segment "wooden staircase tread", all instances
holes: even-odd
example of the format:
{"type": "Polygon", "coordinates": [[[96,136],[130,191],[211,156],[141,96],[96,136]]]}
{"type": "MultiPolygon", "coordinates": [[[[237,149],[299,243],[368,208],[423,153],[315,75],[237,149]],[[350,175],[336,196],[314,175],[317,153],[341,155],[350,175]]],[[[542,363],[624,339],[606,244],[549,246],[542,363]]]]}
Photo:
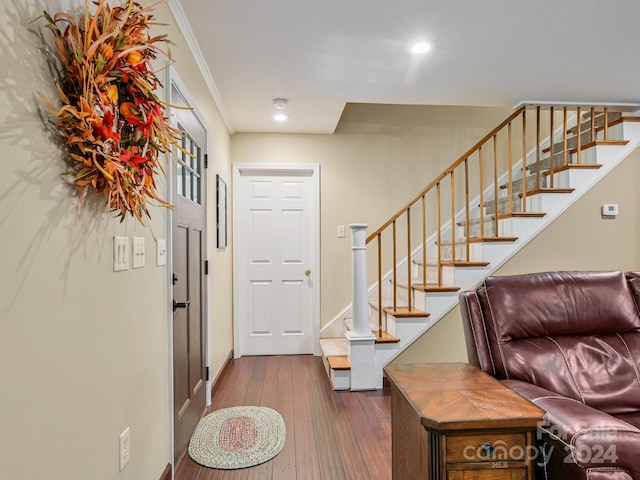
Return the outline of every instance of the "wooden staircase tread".
{"type": "MultiPolygon", "coordinates": [[[[610,128],[619,124],[627,122],[632,123],[636,122],[640,122],[640,116],[624,116],[619,118],[612,120],[608,123],[608,127],[610,128]]],[[[605,129],[604,125],[600,125],[595,127],[595,132],[599,132],[605,129]]],[[[571,128],[567,129],[567,133],[574,133],[575,126],[571,128]]],[[[587,131],[586,129],[582,132],[587,131]]]]}
{"type": "Polygon", "coordinates": [[[329,366],[332,370],[350,370],[351,368],[349,360],[347,356],[331,356],[327,358],[329,366]]]}
{"type": "Polygon", "coordinates": [[[442,266],[463,267],[483,267],[487,266],[491,263],[489,262],[467,261],[453,261],[455,262],[447,261],[442,261],[441,264],[442,266]]]}
{"type": "Polygon", "coordinates": [[[414,318],[429,317],[430,313],[419,310],[414,307],[410,309],[407,307],[398,307],[394,309],[393,307],[387,307],[389,308],[384,308],[384,312],[388,314],[392,315],[397,318],[414,318]]]}
{"type": "Polygon", "coordinates": [[[413,289],[425,292],[455,292],[460,290],[460,287],[455,286],[441,285],[439,286],[435,284],[427,284],[426,286],[423,284],[412,285],[413,289]]]}
{"type": "MultiPolygon", "coordinates": [[[[609,117],[608,126],[611,127],[620,123],[623,118],[635,118],[631,116],[623,117],[621,112],[609,111],[609,117]]],[[[579,123],[579,126],[581,133],[590,131],[591,125],[590,114],[587,110],[582,117],[579,123]]],[[[598,131],[604,129],[604,112],[600,111],[595,114],[596,125],[594,130],[598,131]],[[602,122],[598,121],[602,119],[602,122]]],[[[575,125],[567,129],[568,134],[575,134],[578,130],[578,125],[575,125]]]]}
{"type": "MultiPolygon", "coordinates": [[[[543,193],[571,193],[576,189],[572,188],[539,188],[526,192],[526,197],[543,193]]],[[[519,196],[522,197],[524,193],[519,193],[519,196]]]]}
{"type": "MultiPolygon", "coordinates": [[[[502,213],[498,214],[498,220],[501,220],[511,218],[542,218],[547,214],[544,212],[511,212],[509,213],[502,213]]],[[[495,214],[485,214],[482,219],[484,223],[488,223],[493,222],[495,218],[495,214]]],[[[480,217],[476,217],[471,219],[470,218],[470,222],[475,223],[476,219],[479,223],[480,217]]],[[[461,227],[465,225],[465,221],[461,221],[456,223],[456,225],[461,227]]],[[[434,243],[437,245],[437,242],[434,243]]]]}
{"type": "MultiPolygon", "coordinates": [[[[603,145],[616,146],[625,146],[630,142],[627,140],[596,140],[587,143],[580,146],[580,150],[585,150],[591,148],[595,146],[603,145]]],[[[569,153],[577,153],[578,149],[576,148],[569,149],[569,153]]]]}
{"type": "Polygon", "coordinates": [[[399,343],[400,339],[391,335],[386,332],[382,332],[382,336],[379,336],[379,332],[372,332],[375,334],[376,338],[375,343],[387,344],[388,343],[399,343]]]}
{"type": "Polygon", "coordinates": [[[518,237],[474,237],[469,239],[469,243],[479,243],[504,242],[514,242],[518,240],[518,237]]]}
{"type": "Polygon", "coordinates": [[[498,214],[498,219],[515,218],[541,218],[547,215],[545,212],[513,212],[509,213],[504,213],[498,214]]]}
{"type": "MultiPolygon", "coordinates": [[[[609,122],[609,127],[611,127],[617,125],[621,123],[630,122],[628,123],[640,122],[640,116],[624,116],[609,122]]],[[[601,127],[596,127],[596,131],[604,130],[604,126],[599,126],[601,127]]]]}
{"type": "MultiPolygon", "coordinates": [[[[591,169],[598,169],[602,167],[602,164],[567,164],[554,168],[554,174],[568,170],[591,169]]],[[[548,176],[552,173],[549,169],[542,172],[543,175],[548,176]]]]}

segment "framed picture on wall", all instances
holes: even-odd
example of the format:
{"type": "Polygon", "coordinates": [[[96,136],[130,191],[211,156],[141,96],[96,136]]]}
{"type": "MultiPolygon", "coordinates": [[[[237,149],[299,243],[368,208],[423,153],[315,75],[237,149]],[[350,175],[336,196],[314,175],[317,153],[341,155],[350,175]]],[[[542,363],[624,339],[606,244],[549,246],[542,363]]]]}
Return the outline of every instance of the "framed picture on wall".
{"type": "Polygon", "coordinates": [[[217,229],[217,248],[222,249],[227,248],[227,186],[220,176],[221,175],[216,175],[216,195],[217,217],[217,221],[216,225],[217,229]]]}

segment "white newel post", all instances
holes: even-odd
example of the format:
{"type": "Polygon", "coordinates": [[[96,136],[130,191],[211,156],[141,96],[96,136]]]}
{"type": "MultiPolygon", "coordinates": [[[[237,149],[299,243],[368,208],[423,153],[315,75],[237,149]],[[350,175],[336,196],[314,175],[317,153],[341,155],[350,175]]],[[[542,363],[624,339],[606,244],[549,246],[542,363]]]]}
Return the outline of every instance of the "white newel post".
{"type": "Polygon", "coordinates": [[[353,224],[349,225],[352,232],[353,284],[352,288],[353,329],[345,334],[350,342],[350,348],[349,357],[351,365],[351,390],[362,390],[375,389],[378,383],[375,365],[375,337],[369,329],[366,252],[366,224],[353,224]]]}

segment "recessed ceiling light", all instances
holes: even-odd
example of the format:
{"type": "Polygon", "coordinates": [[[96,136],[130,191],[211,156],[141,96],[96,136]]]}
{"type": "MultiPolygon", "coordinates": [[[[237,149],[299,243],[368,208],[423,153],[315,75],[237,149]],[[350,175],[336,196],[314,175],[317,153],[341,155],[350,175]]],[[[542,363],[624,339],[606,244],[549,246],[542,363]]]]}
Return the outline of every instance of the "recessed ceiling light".
{"type": "Polygon", "coordinates": [[[431,45],[425,42],[421,42],[414,43],[411,49],[412,53],[417,54],[422,54],[426,53],[432,49],[431,45]]]}
{"type": "Polygon", "coordinates": [[[283,122],[288,120],[291,117],[287,114],[281,113],[277,113],[272,116],[272,118],[275,120],[279,122],[283,122]]]}

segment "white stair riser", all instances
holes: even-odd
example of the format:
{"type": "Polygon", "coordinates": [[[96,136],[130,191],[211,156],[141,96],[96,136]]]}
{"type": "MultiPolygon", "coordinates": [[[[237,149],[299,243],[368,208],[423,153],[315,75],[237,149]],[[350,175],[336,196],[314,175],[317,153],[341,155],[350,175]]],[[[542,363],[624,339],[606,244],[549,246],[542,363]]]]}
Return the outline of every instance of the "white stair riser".
{"type": "MultiPolygon", "coordinates": [[[[448,266],[442,266],[442,283],[445,285],[455,285],[455,268],[448,266]]],[[[438,270],[436,266],[427,266],[427,284],[437,284],[438,280],[438,270]]],[[[423,273],[422,266],[414,264],[414,270],[415,278],[419,280],[418,283],[422,283],[423,273]]]]}
{"type": "Polygon", "coordinates": [[[415,307],[421,310],[429,313],[436,316],[439,312],[449,309],[452,301],[456,302],[460,291],[455,291],[453,292],[416,292],[415,299],[415,307]]]}
{"type": "Polygon", "coordinates": [[[386,330],[388,334],[392,336],[397,337],[397,327],[396,329],[397,322],[396,318],[392,315],[386,315],[386,330]]]}
{"type": "Polygon", "coordinates": [[[623,133],[615,137],[616,138],[624,139],[635,138],[640,138],[640,122],[626,122],[621,125],[613,128],[617,128],[619,127],[623,129],[623,133]]]}
{"type": "MultiPolygon", "coordinates": [[[[485,217],[484,223],[484,229],[482,229],[482,225],[479,223],[474,223],[469,225],[469,238],[490,237],[496,236],[495,229],[495,224],[493,220],[485,217]]],[[[466,237],[466,229],[464,225],[458,227],[457,233],[459,238],[463,238],[466,237]]],[[[499,230],[500,230],[500,225],[498,226],[499,230]]]]}
{"type": "Polygon", "coordinates": [[[331,370],[330,380],[332,384],[333,390],[351,390],[351,374],[350,370],[331,370]]]}
{"type": "Polygon", "coordinates": [[[322,359],[325,369],[332,385],[333,390],[350,390],[350,370],[334,370],[330,368],[327,358],[323,356],[322,359]]]}
{"type": "MultiPolygon", "coordinates": [[[[467,261],[467,256],[466,245],[462,239],[465,235],[464,227],[458,227],[458,235],[456,238],[456,244],[455,249],[456,253],[455,257],[456,261],[467,261]]],[[[482,245],[478,243],[471,243],[469,246],[469,261],[482,261],[482,245]]],[[[442,261],[452,261],[453,246],[450,242],[452,241],[447,239],[447,243],[443,243],[441,250],[441,257],[442,261]]],[[[480,225],[474,225],[470,227],[470,238],[477,237],[480,235],[480,225]],[[476,228],[478,233],[474,233],[476,228]]],[[[437,245],[432,247],[428,247],[428,258],[433,259],[437,259],[437,245]]],[[[417,273],[414,268],[414,275],[417,275],[417,273]]],[[[485,236],[494,236],[492,235],[487,235],[485,230],[485,236]]],[[[433,271],[437,273],[437,269],[433,271]]],[[[418,275],[416,278],[420,278],[418,275]]]]}
{"type": "Polygon", "coordinates": [[[409,338],[417,332],[418,332],[425,327],[425,324],[430,322],[429,317],[423,318],[410,318],[398,319],[396,322],[396,332],[398,338],[409,338]]]}

